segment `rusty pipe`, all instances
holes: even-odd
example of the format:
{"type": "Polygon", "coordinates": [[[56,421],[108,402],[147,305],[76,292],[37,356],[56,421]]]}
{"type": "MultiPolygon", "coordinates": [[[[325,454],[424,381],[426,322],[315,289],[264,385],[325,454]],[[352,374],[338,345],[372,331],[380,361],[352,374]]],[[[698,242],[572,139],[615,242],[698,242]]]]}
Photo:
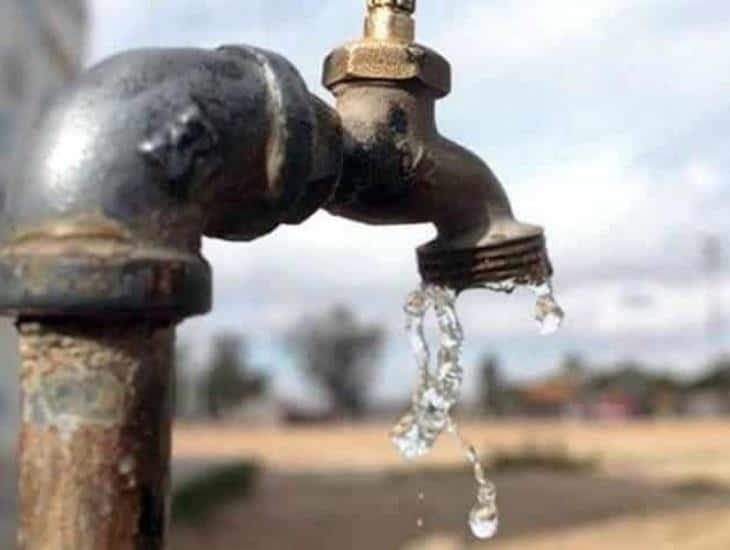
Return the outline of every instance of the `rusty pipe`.
{"type": "Polygon", "coordinates": [[[53,101],[28,149],[23,175],[8,191],[3,214],[12,227],[0,249],[0,312],[20,318],[23,422],[20,441],[19,547],[24,550],[161,550],[165,547],[171,434],[169,401],[173,328],[182,318],[207,312],[211,305],[211,269],[200,253],[202,235],[246,241],[271,232],[278,224],[303,222],[329,198],[339,178],[342,160],[341,130],[337,114],[309,93],[297,71],[278,55],[239,45],[214,50],[142,50],[119,55],[95,67],[53,101]]]}
{"type": "Polygon", "coordinates": [[[18,550],[133,550],[164,548],[169,504],[169,482],[171,405],[170,400],[174,330],[170,325],[141,322],[38,322],[24,320],[19,324],[23,405],[19,452],[19,505],[18,550]]]}

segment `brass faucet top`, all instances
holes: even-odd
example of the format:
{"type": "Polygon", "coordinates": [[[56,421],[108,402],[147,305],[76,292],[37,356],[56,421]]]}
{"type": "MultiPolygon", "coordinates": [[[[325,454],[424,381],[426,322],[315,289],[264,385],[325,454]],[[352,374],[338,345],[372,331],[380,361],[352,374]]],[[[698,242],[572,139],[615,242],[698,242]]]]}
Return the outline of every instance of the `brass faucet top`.
{"type": "Polygon", "coordinates": [[[368,8],[373,9],[379,7],[388,7],[407,12],[412,15],[415,11],[416,7],[416,0],[368,0],[368,8]]]}
{"type": "Polygon", "coordinates": [[[333,90],[339,83],[365,80],[386,81],[417,81],[433,91],[437,97],[443,97],[449,93],[451,86],[451,73],[448,61],[436,52],[426,47],[415,43],[415,21],[413,15],[416,8],[416,0],[367,0],[368,13],[365,20],[364,37],[334,50],[325,61],[323,81],[326,87],[333,90]]]}

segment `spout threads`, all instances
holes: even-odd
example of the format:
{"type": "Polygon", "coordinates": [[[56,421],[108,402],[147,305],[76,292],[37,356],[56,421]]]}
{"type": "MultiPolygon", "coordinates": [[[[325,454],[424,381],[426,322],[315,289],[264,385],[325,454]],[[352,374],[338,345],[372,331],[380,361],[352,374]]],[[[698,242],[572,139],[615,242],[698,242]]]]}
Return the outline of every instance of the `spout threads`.
{"type": "Polygon", "coordinates": [[[436,246],[433,242],[418,249],[419,270],[424,282],[445,286],[459,290],[470,288],[490,283],[497,283],[505,281],[513,281],[518,284],[541,284],[553,273],[547,254],[544,236],[539,236],[487,246],[464,249],[450,249],[436,246]]]}

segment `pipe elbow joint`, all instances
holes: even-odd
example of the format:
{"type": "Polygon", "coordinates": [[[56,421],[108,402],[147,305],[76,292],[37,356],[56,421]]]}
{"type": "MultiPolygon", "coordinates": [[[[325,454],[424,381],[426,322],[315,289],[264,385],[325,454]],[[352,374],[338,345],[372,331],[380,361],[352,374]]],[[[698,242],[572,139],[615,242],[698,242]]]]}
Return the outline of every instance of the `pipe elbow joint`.
{"type": "Polygon", "coordinates": [[[311,96],[297,71],[279,55],[243,46],[230,46],[214,50],[141,50],[118,55],[89,70],[77,83],[53,101],[42,120],[23,166],[23,175],[8,188],[4,214],[10,230],[0,249],[0,312],[26,316],[140,315],[179,318],[207,312],[211,305],[211,273],[200,253],[202,235],[245,241],[262,236],[283,223],[300,223],[330,197],[339,177],[342,150],[339,118],[325,105],[311,96]]]}

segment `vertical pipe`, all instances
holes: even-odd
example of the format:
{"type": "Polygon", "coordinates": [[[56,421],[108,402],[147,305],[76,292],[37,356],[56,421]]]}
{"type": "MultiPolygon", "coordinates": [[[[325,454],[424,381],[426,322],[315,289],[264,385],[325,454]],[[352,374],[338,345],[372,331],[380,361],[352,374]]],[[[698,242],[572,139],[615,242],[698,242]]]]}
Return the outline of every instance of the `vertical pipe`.
{"type": "Polygon", "coordinates": [[[174,328],[171,324],[121,322],[107,323],[96,320],[65,321],[19,322],[21,363],[22,423],[19,446],[19,505],[18,548],[22,550],[160,550],[165,547],[168,510],[169,474],[171,439],[171,408],[170,397],[173,357],[174,328]]]}

